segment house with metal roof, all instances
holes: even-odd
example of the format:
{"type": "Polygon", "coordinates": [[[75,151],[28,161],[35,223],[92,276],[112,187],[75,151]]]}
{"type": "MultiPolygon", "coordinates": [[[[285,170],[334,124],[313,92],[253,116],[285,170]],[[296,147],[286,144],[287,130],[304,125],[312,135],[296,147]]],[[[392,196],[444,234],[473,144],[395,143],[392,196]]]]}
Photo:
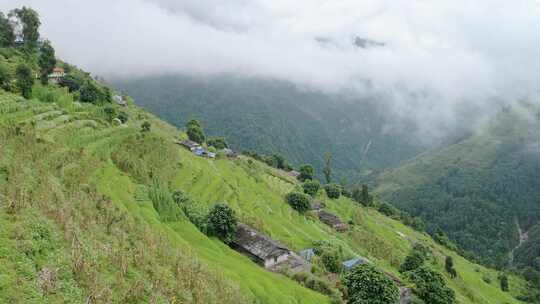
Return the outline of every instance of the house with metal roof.
{"type": "Polygon", "coordinates": [[[232,244],[233,248],[247,256],[255,262],[266,268],[270,268],[276,265],[287,261],[291,254],[290,250],[276,241],[245,224],[239,224],[237,228],[235,238],[232,244]]]}
{"type": "Polygon", "coordinates": [[[342,263],[343,267],[346,271],[349,270],[353,269],[355,267],[366,263],[370,263],[371,262],[367,259],[362,257],[359,257],[345,261],[342,263]]]}

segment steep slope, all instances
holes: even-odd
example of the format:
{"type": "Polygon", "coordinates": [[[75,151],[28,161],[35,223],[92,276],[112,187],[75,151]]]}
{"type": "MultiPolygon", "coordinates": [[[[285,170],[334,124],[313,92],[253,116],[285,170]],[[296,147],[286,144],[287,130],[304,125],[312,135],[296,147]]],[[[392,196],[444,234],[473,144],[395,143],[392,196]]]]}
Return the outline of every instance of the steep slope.
{"type": "Polygon", "coordinates": [[[313,241],[328,240],[342,247],[345,257],[363,255],[385,270],[399,276],[398,267],[414,242],[421,241],[434,250],[435,258],[429,265],[443,273],[444,258],[449,254],[454,257],[459,277],[453,280],[445,274],[446,281],[456,292],[459,303],[518,303],[512,296],[520,293],[525,284],[519,278],[511,277],[511,293],[501,292],[496,282],[497,272],[474,264],[433,242],[430,238],[368,208],[363,208],[346,198],[331,200],[321,193],[319,198],[327,204],[327,208],[354,225],[348,233],[337,233],[313,217],[300,215],[283,202],[283,195],[298,185],[280,172],[248,158],[214,160],[197,157],[174,143],[181,134],[178,130],[134,106],[120,109],[130,115],[127,124],[117,126],[109,122],[102,106],[69,102],[70,95],[62,89],[47,88],[50,102],[28,101],[0,92],[0,140],[0,191],[2,199],[0,218],[3,226],[0,256],[3,280],[0,286],[0,299],[9,302],[39,303],[78,302],[89,299],[94,303],[127,302],[166,302],[172,299],[190,303],[225,303],[240,302],[283,303],[328,303],[326,296],[304,288],[282,275],[268,272],[220,242],[203,234],[183,216],[173,219],[157,212],[148,194],[156,178],[169,188],[182,190],[207,208],[216,202],[225,201],[236,210],[241,220],[254,226],[296,250],[312,246],[313,241]],[[150,122],[151,132],[141,132],[142,122],[150,122]],[[481,277],[490,277],[493,283],[486,283],[481,277]]]}
{"type": "Polygon", "coordinates": [[[165,75],[137,79],[119,80],[112,81],[115,86],[125,91],[136,99],[137,103],[172,124],[182,128],[189,118],[196,117],[202,121],[209,134],[225,136],[236,150],[252,150],[262,153],[271,153],[280,152],[296,165],[304,163],[312,163],[320,170],[324,163],[324,155],[329,152],[333,155],[333,167],[338,176],[350,178],[374,170],[379,170],[397,165],[400,161],[416,155],[425,148],[414,137],[408,136],[413,127],[392,117],[377,98],[360,100],[340,95],[330,95],[320,92],[299,88],[292,84],[275,80],[237,78],[229,75],[201,78],[177,75],[165,75]]]}
{"type": "Polygon", "coordinates": [[[540,155],[538,148],[540,137],[538,130],[538,117],[534,108],[529,107],[524,109],[515,109],[502,112],[487,126],[470,137],[448,147],[423,154],[402,164],[399,168],[386,171],[376,178],[377,192],[397,206],[423,218],[428,224],[429,231],[433,232],[440,227],[456,242],[463,248],[475,254],[485,261],[502,266],[507,264],[509,251],[518,244],[517,220],[524,232],[540,221],[540,155]]]}

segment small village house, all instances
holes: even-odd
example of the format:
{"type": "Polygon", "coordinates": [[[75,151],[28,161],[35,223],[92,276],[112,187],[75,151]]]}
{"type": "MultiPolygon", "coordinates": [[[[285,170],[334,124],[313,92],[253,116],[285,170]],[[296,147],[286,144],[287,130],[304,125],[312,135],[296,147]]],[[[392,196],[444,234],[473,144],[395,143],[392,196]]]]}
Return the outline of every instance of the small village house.
{"type": "Polygon", "coordinates": [[[252,228],[244,224],[239,224],[237,228],[235,240],[233,242],[233,248],[247,256],[260,265],[266,268],[270,268],[280,263],[286,262],[291,255],[291,251],[287,248],[283,246],[276,241],[252,228]]]}
{"type": "Polygon", "coordinates": [[[342,223],[340,219],[335,215],[327,211],[321,209],[318,212],[319,219],[324,223],[339,232],[343,232],[348,230],[348,225],[342,223]]]}
{"type": "Polygon", "coordinates": [[[180,144],[185,147],[189,150],[193,152],[198,148],[200,148],[200,145],[197,143],[193,141],[189,140],[183,140],[185,141],[181,141],[180,144]]]}
{"type": "Polygon", "coordinates": [[[59,67],[55,67],[52,72],[52,73],[48,75],[49,82],[56,84],[57,84],[65,77],[65,73],[64,69],[59,67]]]}
{"type": "Polygon", "coordinates": [[[127,106],[127,102],[122,96],[118,95],[114,95],[113,98],[113,99],[118,105],[123,106],[127,106]]]}

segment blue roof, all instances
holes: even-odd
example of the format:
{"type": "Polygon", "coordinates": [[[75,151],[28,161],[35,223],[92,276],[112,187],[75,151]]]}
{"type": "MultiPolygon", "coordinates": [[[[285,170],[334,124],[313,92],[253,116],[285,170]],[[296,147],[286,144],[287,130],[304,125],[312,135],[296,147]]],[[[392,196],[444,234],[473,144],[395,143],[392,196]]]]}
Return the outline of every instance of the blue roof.
{"type": "Polygon", "coordinates": [[[304,259],[307,261],[311,261],[311,260],[315,254],[314,250],[312,248],[308,248],[308,249],[303,250],[299,252],[299,255],[304,259]]]}
{"type": "Polygon", "coordinates": [[[361,265],[366,263],[369,262],[367,259],[360,257],[352,259],[343,262],[342,264],[345,268],[346,269],[351,269],[358,265],[361,265]]]}

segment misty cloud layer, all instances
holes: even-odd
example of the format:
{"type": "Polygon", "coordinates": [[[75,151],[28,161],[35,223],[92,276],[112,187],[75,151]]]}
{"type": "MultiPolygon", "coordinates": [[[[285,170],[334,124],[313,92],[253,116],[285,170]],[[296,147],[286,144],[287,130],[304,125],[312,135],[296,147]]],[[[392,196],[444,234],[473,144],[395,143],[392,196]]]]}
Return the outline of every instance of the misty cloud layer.
{"type": "Polygon", "coordinates": [[[225,73],[249,77],[261,77],[292,81],[301,86],[335,92],[344,90],[360,92],[376,92],[391,101],[391,108],[400,113],[414,114],[422,122],[451,122],[456,120],[456,113],[492,110],[496,99],[508,102],[525,99],[534,102],[540,88],[540,2],[532,0],[514,1],[486,0],[473,1],[345,0],[301,0],[297,1],[275,0],[95,0],[91,1],[57,0],[11,1],[1,0],[0,9],[6,11],[16,6],[29,5],[38,10],[43,20],[42,34],[53,42],[59,55],[66,60],[104,77],[130,77],[161,73],[179,73],[203,76],[225,73]],[[356,36],[386,43],[385,47],[362,49],[352,45],[356,36]],[[322,44],[316,41],[318,37],[333,42],[322,44]]]}

